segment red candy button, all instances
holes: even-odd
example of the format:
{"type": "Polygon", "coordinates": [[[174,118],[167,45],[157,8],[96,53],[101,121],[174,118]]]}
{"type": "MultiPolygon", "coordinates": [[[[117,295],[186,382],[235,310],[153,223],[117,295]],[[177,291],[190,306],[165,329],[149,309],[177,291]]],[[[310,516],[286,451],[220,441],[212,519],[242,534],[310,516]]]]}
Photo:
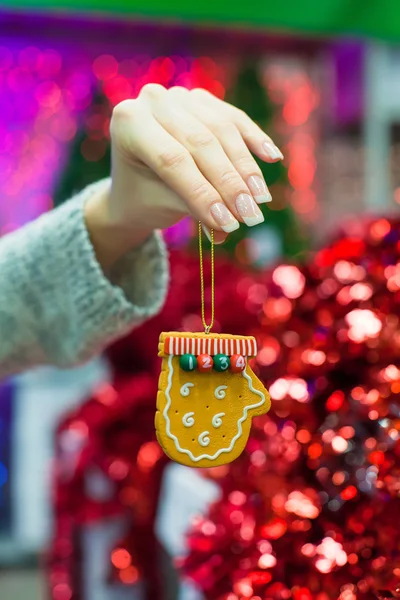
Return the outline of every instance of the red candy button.
{"type": "Polygon", "coordinates": [[[245,357],[239,354],[235,354],[231,356],[230,361],[230,368],[232,372],[237,373],[241,372],[245,369],[246,365],[246,362],[245,357]]]}
{"type": "Polygon", "coordinates": [[[207,372],[212,370],[213,366],[213,360],[211,356],[207,354],[202,354],[197,357],[197,367],[200,372],[207,372]]]}

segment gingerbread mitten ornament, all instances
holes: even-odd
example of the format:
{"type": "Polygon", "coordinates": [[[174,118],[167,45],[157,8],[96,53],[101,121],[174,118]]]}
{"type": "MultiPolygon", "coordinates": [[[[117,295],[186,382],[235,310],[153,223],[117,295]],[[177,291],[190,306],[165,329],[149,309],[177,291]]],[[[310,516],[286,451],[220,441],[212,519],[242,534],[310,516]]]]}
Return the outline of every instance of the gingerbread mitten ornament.
{"type": "Polygon", "coordinates": [[[248,364],[248,358],[256,354],[255,338],[249,337],[217,334],[172,332],[160,334],[159,354],[162,358],[162,371],[160,376],[155,423],[158,440],[168,456],[177,462],[190,466],[203,467],[219,466],[232,461],[241,454],[249,437],[252,417],[266,413],[270,407],[269,394],[248,364]]]}
{"type": "Polygon", "coordinates": [[[177,462],[191,467],[209,467],[218,466],[231,462],[242,453],[250,433],[252,417],[266,413],[270,407],[270,396],[249,365],[248,359],[257,353],[255,338],[236,335],[211,333],[214,320],[214,235],[211,229],[211,321],[207,325],[205,316],[202,234],[202,228],[199,222],[199,241],[201,308],[204,333],[175,332],[161,333],[159,343],[159,354],[162,358],[162,369],[159,380],[155,424],[158,441],[168,456],[177,462]]]}

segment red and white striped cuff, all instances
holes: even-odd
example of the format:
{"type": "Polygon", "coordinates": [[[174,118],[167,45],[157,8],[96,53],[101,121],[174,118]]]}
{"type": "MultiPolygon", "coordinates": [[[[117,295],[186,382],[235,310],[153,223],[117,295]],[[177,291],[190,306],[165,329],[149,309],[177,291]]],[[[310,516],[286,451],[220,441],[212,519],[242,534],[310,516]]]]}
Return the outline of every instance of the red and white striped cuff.
{"type": "Polygon", "coordinates": [[[255,356],[257,353],[257,347],[255,338],[251,337],[225,338],[217,338],[207,337],[201,338],[177,336],[166,336],[164,344],[164,354],[182,355],[189,353],[197,356],[201,354],[208,354],[214,356],[218,354],[224,354],[230,356],[237,354],[245,356],[255,356]]]}

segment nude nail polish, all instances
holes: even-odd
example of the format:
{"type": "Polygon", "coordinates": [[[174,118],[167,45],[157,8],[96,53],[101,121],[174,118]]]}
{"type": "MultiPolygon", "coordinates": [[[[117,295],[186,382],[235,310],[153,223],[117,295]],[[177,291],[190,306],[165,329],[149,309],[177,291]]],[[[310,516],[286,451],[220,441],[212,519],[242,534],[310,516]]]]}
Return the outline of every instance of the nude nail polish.
{"type": "MultiPolygon", "coordinates": [[[[217,245],[223,244],[227,237],[222,234],[222,233],[218,231],[214,231],[214,244],[217,245]]],[[[206,225],[202,224],[202,228],[204,233],[211,244],[212,243],[211,234],[210,230],[206,225]]]]}
{"type": "Polygon", "coordinates": [[[212,215],[215,220],[224,232],[229,233],[234,231],[239,228],[239,223],[229,210],[225,204],[221,203],[214,203],[210,209],[212,215]]]}
{"type": "Polygon", "coordinates": [[[250,190],[254,198],[258,204],[267,203],[272,201],[272,197],[264,180],[261,176],[255,175],[249,177],[248,182],[247,182],[250,190]]]}
{"type": "Polygon", "coordinates": [[[209,228],[203,224],[202,225],[202,229],[208,240],[211,242],[211,236],[209,228]]]}
{"type": "Polygon", "coordinates": [[[262,213],[255,201],[249,194],[240,194],[236,200],[236,207],[239,214],[243,220],[245,224],[249,226],[253,226],[265,221],[262,213]]]}
{"type": "Polygon", "coordinates": [[[279,149],[273,142],[267,141],[263,144],[264,151],[269,155],[269,157],[275,160],[282,160],[284,157],[282,153],[279,149]]]}

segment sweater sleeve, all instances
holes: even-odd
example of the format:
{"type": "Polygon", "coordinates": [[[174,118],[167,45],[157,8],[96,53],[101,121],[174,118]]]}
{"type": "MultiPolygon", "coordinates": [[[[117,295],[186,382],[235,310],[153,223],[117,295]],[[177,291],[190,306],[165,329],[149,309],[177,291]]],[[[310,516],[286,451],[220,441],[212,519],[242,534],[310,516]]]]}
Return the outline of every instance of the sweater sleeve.
{"type": "Polygon", "coordinates": [[[37,220],[0,240],[0,378],[39,365],[72,366],[88,360],[113,341],[158,312],[163,305],[168,284],[168,263],[165,246],[161,234],[156,232],[141,246],[123,257],[113,268],[106,277],[96,259],[84,221],[83,207],[86,201],[102,181],[88,188],[61,207],[42,216],[37,220]]]}

